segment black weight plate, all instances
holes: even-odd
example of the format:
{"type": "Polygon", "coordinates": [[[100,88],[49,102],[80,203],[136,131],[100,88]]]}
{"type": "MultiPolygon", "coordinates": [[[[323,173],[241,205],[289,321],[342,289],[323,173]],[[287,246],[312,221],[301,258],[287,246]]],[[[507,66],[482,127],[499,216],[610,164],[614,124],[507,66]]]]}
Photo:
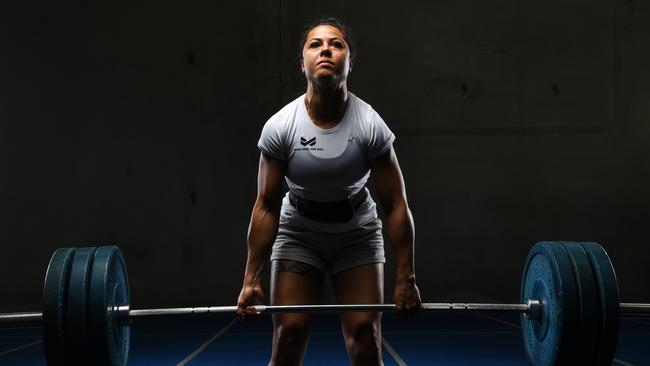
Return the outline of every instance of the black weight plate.
{"type": "Polygon", "coordinates": [[[87,340],[88,338],[87,317],[88,294],[90,278],[90,273],[96,248],[91,247],[87,248],[79,248],[75,253],[69,278],[67,309],[67,331],[69,342],[71,357],[76,359],[76,364],[84,364],[85,360],[92,359],[92,355],[88,353],[87,340]]]}
{"type": "Polygon", "coordinates": [[[93,365],[118,366],[126,365],[128,355],[130,339],[130,324],[126,322],[120,322],[118,318],[118,306],[129,306],[129,296],[128,279],[125,262],[120,249],[116,246],[97,247],[93,261],[90,279],[90,285],[88,297],[88,310],[89,342],[94,354],[93,365]]]}
{"type": "Polygon", "coordinates": [[[581,243],[590,259],[598,287],[600,306],[602,321],[602,328],[600,332],[600,340],[596,349],[596,353],[594,365],[611,365],[615,356],[618,338],[620,323],[620,297],[615,270],[607,253],[601,246],[595,243],[581,243]]]}
{"type": "Polygon", "coordinates": [[[46,274],[43,293],[43,313],[42,317],[43,333],[43,339],[46,361],[48,365],[67,365],[68,362],[66,350],[68,341],[65,329],[67,313],[66,313],[68,290],[68,280],[76,248],[63,248],[55,251],[49,262],[46,274]]]}
{"type": "Polygon", "coordinates": [[[577,319],[578,312],[576,283],[570,259],[561,245],[553,242],[539,242],[532,247],[529,253],[524,267],[521,292],[521,300],[524,304],[529,300],[538,300],[543,304],[539,319],[529,319],[525,314],[521,314],[521,325],[523,341],[528,359],[531,364],[537,366],[564,365],[575,365],[576,356],[574,352],[579,323],[577,319]]]}
{"type": "Polygon", "coordinates": [[[580,243],[572,242],[561,242],[569,257],[573,268],[578,292],[579,318],[580,323],[578,337],[575,352],[580,358],[578,364],[594,365],[593,359],[599,339],[602,322],[600,315],[600,303],[596,284],[589,257],[580,243]]]}

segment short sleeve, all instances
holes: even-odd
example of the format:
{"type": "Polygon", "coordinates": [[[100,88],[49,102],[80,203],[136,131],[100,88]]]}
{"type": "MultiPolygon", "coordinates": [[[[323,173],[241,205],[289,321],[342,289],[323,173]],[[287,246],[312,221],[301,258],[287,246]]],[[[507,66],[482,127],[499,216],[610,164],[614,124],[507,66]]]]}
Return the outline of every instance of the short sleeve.
{"type": "Polygon", "coordinates": [[[277,115],[270,118],[265,124],[262,130],[260,138],[258,142],[258,146],[261,151],[267,155],[279,160],[286,160],[286,145],[284,136],[286,136],[286,132],[282,125],[282,121],[277,115]]]}
{"type": "Polygon", "coordinates": [[[391,147],[395,139],[395,136],[377,112],[373,111],[371,117],[368,141],[368,160],[372,160],[387,152],[391,147]]]}

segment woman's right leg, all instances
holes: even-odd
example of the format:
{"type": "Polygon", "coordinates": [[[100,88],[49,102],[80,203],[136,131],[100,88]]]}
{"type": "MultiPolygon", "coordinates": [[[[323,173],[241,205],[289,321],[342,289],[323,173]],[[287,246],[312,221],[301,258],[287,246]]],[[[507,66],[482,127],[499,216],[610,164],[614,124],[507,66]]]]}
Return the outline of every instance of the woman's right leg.
{"type": "MultiPolygon", "coordinates": [[[[273,260],[271,267],[271,305],[313,304],[318,301],[322,290],[324,276],[322,272],[311,265],[290,260],[273,260]]],[[[274,327],[271,361],[268,366],[284,366],[301,365],[309,338],[310,314],[304,313],[279,313],[272,315],[274,327]]]]}

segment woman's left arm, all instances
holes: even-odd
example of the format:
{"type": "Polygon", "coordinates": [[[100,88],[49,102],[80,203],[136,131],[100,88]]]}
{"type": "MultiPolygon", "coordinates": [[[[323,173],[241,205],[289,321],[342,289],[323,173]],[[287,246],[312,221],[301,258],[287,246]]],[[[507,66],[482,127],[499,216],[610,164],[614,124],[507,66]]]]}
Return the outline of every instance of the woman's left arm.
{"type": "Polygon", "coordinates": [[[389,151],[370,161],[371,168],[377,194],[386,216],[385,220],[386,232],[391,243],[396,260],[396,285],[394,295],[394,301],[396,305],[398,314],[408,316],[416,314],[421,305],[421,301],[419,291],[415,282],[414,251],[414,224],[412,215],[408,205],[402,173],[395,153],[392,146],[389,151]]]}

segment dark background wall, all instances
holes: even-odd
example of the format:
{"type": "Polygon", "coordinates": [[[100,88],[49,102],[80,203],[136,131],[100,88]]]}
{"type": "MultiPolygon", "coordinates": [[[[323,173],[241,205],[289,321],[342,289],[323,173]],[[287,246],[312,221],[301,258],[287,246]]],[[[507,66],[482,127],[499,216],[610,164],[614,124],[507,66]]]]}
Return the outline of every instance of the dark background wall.
{"type": "MultiPolygon", "coordinates": [[[[350,80],[350,89],[375,107],[398,136],[396,143],[416,224],[418,281],[425,300],[474,300],[517,301],[522,265],[529,247],[537,240],[593,240],[605,245],[616,266],[625,301],[650,301],[648,230],[650,202],[650,3],[630,0],[527,0],[404,2],[385,3],[336,1],[248,0],[224,2],[211,1],[71,2],[49,2],[0,5],[0,311],[38,310],[48,258],[56,247],[119,243],[128,260],[134,307],[233,304],[240,289],[246,250],[245,236],[256,187],[257,139],[265,119],[306,89],[295,56],[303,23],[319,15],[337,15],[349,23],[356,33],[360,54],[350,80]]],[[[394,264],[389,256],[386,275],[388,300],[392,291],[394,264]]]]}

